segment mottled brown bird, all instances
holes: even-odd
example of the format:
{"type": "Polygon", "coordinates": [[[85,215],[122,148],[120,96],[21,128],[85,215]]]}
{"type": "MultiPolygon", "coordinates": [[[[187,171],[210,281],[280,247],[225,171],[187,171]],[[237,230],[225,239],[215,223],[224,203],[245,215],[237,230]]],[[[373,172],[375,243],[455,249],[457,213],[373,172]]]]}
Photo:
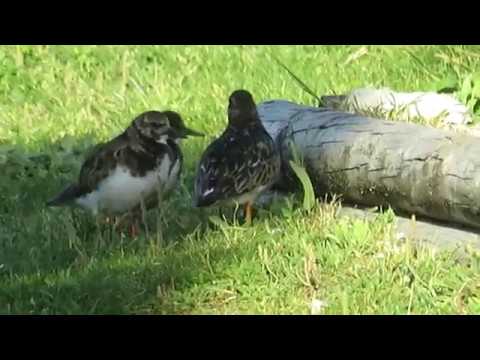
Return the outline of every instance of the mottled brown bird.
{"type": "Polygon", "coordinates": [[[131,124],[123,133],[106,143],[98,145],[83,163],[78,180],[69,186],[56,197],[47,202],[47,206],[58,206],[75,205],[90,211],[93,215],[102,214],[110,216],[122,215],[131,211],[138,211],[143,201],[148,209],[157,205],[158,195],[166,196],[176,185],[182,170],[183,160],[182,152],[179,146],[180,139],[185,138],[190,135],[200,136],[203,135],[186,127],[180,115],[172,111],[149,111],[141,114],[133,120],[131,124]]]}
{"type": "Polygon", "coordinates": [[[237,90],[232,93],[229,99],[228,116],[228,125],[222,135],[208,146],[201,159],[198,167],[195,185],[194,206],[203,207],[216,204],[237,203],[244,206],[245,218],[247,223],[251,223],[253,203],[258,196],[273,185],[280,173],[280,157],[274,142],[261,123],[252,95],[247,90],[237,90]]]}

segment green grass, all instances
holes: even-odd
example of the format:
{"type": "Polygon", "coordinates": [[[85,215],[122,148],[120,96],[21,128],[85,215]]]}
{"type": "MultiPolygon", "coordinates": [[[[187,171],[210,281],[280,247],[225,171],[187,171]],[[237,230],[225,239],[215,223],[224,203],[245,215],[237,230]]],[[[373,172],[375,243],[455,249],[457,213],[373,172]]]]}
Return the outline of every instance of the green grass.
{"type": "Polygon", "coordinates": [[[316,202],[310,211],[302,210],[302,195],[285,199],[259,212],[252,227],[208,221],[217,212],[191,208],[191,194],[195,166],[203,149],[225,127],[227,96],[237,88],[248,88],[258,101],[281,98],[309,104],[315,104],[271,58],[272,53],[289,67],[320,95],[344,92],[356,87],[387,86],[399,91],[433,90],[452,83],[473,108],[477,105],[465,91],[476,87],[464,85],[480,71],[480,46],[366,46],[366,53],[356,46],[1,46],[0,52],[0,314],[133,314],[309,314],[312,299],[326,301],[325,314],[467,314],[480,312],[480,259],[475,256],[465,263],[458,263],[450,253],[434,254],[427,249],[416,249],[408,243],[398,243],[392,230],[392,215],[387,213],[370,222],[335,218],[332,213],[335,205],[316,202]],[[135,115],[146,110],[169,108],[181,112],[189,126],[208,134],[207,138],[187,140],[183,146],[186,163],[181,186],[160,211],[149,215],[149,232],[133,240],[112,233],[108,227],[99,227],[86,213],[64,209],[46,209],[43,203],[76,176],[84,151],[95,142],[106,140],[123,130],[135,115]]]}

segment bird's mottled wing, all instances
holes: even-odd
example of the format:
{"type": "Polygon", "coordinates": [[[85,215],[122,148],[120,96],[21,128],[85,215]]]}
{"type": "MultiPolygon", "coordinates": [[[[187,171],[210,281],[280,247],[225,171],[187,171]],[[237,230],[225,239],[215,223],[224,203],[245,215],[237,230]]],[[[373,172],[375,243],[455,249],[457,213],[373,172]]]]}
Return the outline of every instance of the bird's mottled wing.
{"type": "Polygon", "coordinates": [[[242,195],[251,191],[260,186],[270,184],[278,173],[280,165],[275,150],[273,142],[267,133],[257,131],[239,136],[226,133],[220,138],[211,144],[203,156],[198,168],[196,183],[196,191],[197,197],[203,198],[207,203],[211,203],[242,195]]]}
{"type": "Polygon", "coordinates": [[[79,186],[83,188],[87,191],[91,191],[97,188],[98,184],[107,177],[116,166],[118,159],[122,157],[122,153],[128,149],[128,142],[119,137],[107,143],[100,144],[93,148],[89,153],[80,171],[79,180],[79,186]]]}

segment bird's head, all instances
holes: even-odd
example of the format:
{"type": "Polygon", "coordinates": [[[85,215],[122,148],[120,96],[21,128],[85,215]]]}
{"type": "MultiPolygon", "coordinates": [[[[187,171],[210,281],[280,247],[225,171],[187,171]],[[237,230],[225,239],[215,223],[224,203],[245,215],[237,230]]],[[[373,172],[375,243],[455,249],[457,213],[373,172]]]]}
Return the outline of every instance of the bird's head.
{"type": "Polygon", "coordinates": [[[229,99],[228,114],[229,124],[240,128],[248,126],[257,122],[259,119],[257,110],[256,105],[252,96],[248,91],[244,90],[236,90],[230,95],[229,99]]]}
{"type": "Polygon", "coordinates": [[[166,111],[162,112],[156,111],[148,111],[139,115],[133,122],[133,124],[136,129],[143,137],[151,139],[156,142],[160,143],[164,143],[169,139],[176,140],[190,136],[202,136],[202,134],[186,127],[181,117],[178,113],[171,111],[166,111]]]}

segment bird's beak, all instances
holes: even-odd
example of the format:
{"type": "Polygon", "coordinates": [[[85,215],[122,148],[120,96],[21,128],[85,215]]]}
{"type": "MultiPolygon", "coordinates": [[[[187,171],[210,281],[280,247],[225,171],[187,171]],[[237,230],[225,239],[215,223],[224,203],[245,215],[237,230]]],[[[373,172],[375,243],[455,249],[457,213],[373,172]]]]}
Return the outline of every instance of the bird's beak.
{"type": "Polygon", "coordinates": [[[201,137],[205,136],[204,134],[189,128],[186,127],[181,130],[179,135],[183,138],[187,138],[189,136],[197,136],[201,137]]]}

